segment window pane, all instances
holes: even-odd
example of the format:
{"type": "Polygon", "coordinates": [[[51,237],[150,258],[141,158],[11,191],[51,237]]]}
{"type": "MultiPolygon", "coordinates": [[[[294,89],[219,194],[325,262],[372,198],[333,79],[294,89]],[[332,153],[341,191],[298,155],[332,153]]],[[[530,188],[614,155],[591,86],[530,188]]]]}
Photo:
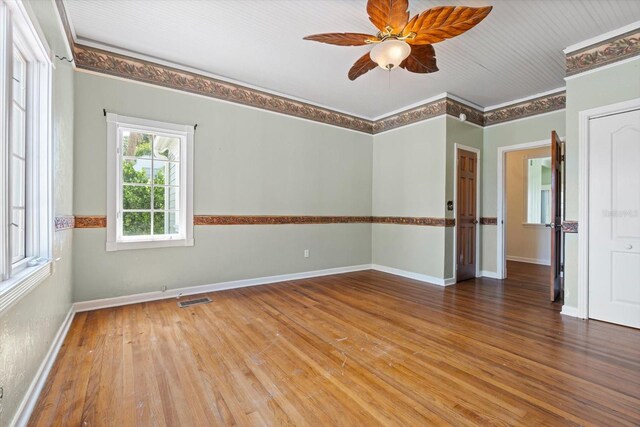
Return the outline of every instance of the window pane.
{"type": "Polygon", "coordinates": [[[163,210],[178,210],[179,203],[179,199],[178,195],[179,189],[175,187],[154,187],[154,209],[163,210]]]}
{"type": "Polygon", "coordinates": [[[165,185],[179,185],[179,163],[168,162],[155,160],[153,168],[154,168],[154,184],[165,185]]]}
{"type": "Polygon", "coordinates": [[[12,170],[11,184],[12,206],[15,207],[25,207],[25,192],[26,188],[25,183],[25,161],[18,157],[12,156],[11,170],[12,170]]]}
{"type": "Polygon", "coordinates": [[[145,158],[151,158],[153,136],[150,134],[127,131],[124,131],[122,135],[122,154],[125,156],[145,158]]]}
{"type": "Polygon", "coordinates": [[[11,249],[12,263],[18,262],[26,257],[26,247],[25,242],[26,238],[25,225],[25,209],[17,208],[12,209],[11,223],[11,249]]]}
{"type": "Polygon", "coordinates": [[[154,158],[159,160],[163,160],[178,161],[180,158],[180,139],[173,137],[156,136],[154,140],[154,158]]]}
{"type": "Polygon", "coordinates": [[[526,223],[545,224],[550,214],[550,206],[544,203],[544,193],[550,189],[551,179],[551,157],[527,159],[527,200],[526,223]]]}
{"type": "Polygon", "coordinates": [[[178,213],[176,212],[154,212],[154,234],[157,235],[178,234],[179,230],[178,213]]]}
{"type": "Polygon", "coordinates": [[[151,209],[151,186],[135,186],[125,185],[123,188],[123,209],[142,209],[147,210],[151,209]]]}
{"type": "Polygon", "coordinates": [[[123,168],[122,175],[124,183],[131,183],[150,184],[151,159],[140,159],[138,160],[124,160],[122,166],[123,168]]]}
{"type": "Polygon", "coordinates": [[[14,48],[13,80],[13,98],[20,106],[24,107],[26,98],[26,63],[18,51],[14,48]]]}
{"type": "Polygon", "coordinates": [[[151,216],[150,212],[123,212],[123,235],[126,236],[151,235],[151,216]]]}
{"type": "Polygon", "coordinates": [[[13,154],[17,155],[21,157],[25,157],[25,112],[20,108],[14,104],[12,111],[13,120],[12,127],[12,148],[13,154]]]}

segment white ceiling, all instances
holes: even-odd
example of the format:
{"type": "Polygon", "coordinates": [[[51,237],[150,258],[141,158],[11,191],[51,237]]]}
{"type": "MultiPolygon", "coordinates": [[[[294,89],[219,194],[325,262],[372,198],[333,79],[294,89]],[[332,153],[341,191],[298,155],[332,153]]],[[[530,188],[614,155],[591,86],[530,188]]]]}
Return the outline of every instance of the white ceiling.
{"type": "Polygon", "coordinates": [[[289,96],[366,118],[377,118],[447,91],[483,107],[490,106],[564,86],[564,48],[570,45],[640,20],[640,1],[636,0],[410,0],[411,14],[442,4],[477,6],[494,4],[493,12],[475,28],[463,35],[434,45],[440,71],[433,74],[415,74],[396,69],[390,74],[377,68],[353,82],[347,79],[348,68],[370,47],[342,47],[301,40],[306,35],[325,32],[376,32],[367,17],[365,0],[64,0],[78,41],[96,43],[192,68],[227,79],[289,96]]]}

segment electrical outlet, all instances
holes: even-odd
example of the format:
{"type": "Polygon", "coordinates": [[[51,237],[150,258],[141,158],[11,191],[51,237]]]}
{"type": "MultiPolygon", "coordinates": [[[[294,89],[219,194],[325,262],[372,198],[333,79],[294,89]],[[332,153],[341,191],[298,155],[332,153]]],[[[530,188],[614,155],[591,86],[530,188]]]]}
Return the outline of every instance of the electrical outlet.
{"type": "Polygon", "coordinates": [[[305,258],[309,258],[310,254],[310,253],[309,249],[305,249],[304,252],[304,256],[305,258]]]}

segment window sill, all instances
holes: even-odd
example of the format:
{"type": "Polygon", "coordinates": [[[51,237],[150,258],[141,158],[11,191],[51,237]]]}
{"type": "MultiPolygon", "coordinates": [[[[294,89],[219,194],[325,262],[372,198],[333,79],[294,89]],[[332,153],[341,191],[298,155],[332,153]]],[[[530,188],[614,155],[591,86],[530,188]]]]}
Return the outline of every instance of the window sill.
{"type": "Polygon", "coordinates": [[[141,241],[107,242],[106,245],[106,251],[108,252],[124,250],[147,249],[170,247],[183,247],[194,246],[194,239],[176,239],[172,240],[141,241]]]}
{"type": "Polygon", "coordinates": [[[32,267],[27,267],[15,276],[5,281],[0,282],[0,314],[9,308],[42,282],[52,274],[52,261],[48,261],[42,264],[32,267]]]}

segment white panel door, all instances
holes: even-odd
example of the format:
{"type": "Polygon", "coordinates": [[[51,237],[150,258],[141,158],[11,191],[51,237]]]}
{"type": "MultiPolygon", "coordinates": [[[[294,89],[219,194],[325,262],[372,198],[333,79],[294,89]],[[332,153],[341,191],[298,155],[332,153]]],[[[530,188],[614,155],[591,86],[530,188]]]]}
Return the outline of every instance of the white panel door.
{"type": "Polygon", "coordinates": [[[590,120],[589,155],[589,318],[640,328],[640,110],[628,112],[590,120]]]}

